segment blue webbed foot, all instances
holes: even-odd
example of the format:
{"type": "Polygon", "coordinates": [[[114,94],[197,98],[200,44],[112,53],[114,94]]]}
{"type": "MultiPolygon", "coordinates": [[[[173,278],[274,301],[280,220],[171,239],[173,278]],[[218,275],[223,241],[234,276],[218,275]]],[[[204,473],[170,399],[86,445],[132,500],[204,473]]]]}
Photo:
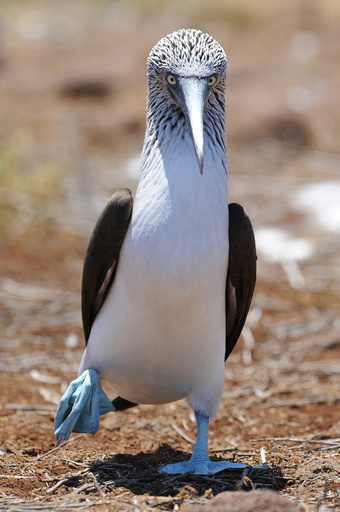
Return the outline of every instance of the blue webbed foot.
{"type": "Polygon", "coordinates": [[[189,472],[200,475],[204,475],[215,474],[226,469],[239,469],[246,468],[248,465],[241,463],[235,463],[227,461],[211,461],[209,457],[202,459],[196,459],[193,457],[187,461],[164,465],[158,471],[162,473],[173,474],[181,474],[189,472]]]}
{"type": "Polygon", "coordinates": [[[71,382],[61,399],[56,413],[55,424],[55,433],[57,440],[57,445],[69,438],[71,432],[94,433],[99,429],[99,416],[115,409],[103,390],[98,373],[92,369],[87,369],[78,378],[71,382]]]}
{"type": "Polygon", "coordinates": [[[203,475],[215,474],[226,469],[260,468],[268,468],[268,465],[256,466],[251,466],[241,463],[237,463],[226,461],[211,461],[208,455],[208,436],[209,418],[204,416],[197,412],[195,412],[197,427],[197,438],[191,458],[187,461],[164,465],[158,471],[162,473],[175,474],[181,474],[189,472],[193,472],[194,474],[203,475]]]}

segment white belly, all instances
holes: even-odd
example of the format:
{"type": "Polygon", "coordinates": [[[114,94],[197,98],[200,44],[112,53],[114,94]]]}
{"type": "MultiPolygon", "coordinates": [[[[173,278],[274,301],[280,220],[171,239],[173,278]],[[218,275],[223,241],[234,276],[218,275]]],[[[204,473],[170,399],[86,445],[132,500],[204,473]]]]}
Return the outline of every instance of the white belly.
{"type": "MultiPolygon", "coordinates": [[[[132,220],[122,248],[115,279],[107,298],[93,325],[90,337],[79,371],[94,367],[110,385],[116,394],[132,402],[154,404],[171,402],[186,397],[193,408],[210,416],[215,415],[223,389],[225,337],[225,289],[228,255],[228,212],[226,194],[220,194],[220,203],[210,205],[207,191],[202,184],[199,208],[187,204],[175,211],[167,193],[155,200],[151,194],[140,191],[141,196],[155,202],[153,207],[136,198],[132,220]]],[[[176,204],[182,204],[179,198],[176,204]]]]}
{"type": "MultiPolygon", "coordinates": [[[[189,395],[191,391],[199,386],[206,389],[223,370],[225,339],[225,325],[224,290],[220,290],[218,303],[214,298],[201,297],[200,289],[181,291],[177,295],[175,288],[168,290],[168,294],[161,303],[159,289],[152,293],[149,283],[129,291],[125,287],[123,272],[121,268],[115,284],[93,327],[81,371],[89,367],[95,368],[108,382],[117,394],[135,403],[164,403],[174,401],[189,395]]],[[[217,380],[220,388],[221,382],[220,375],[217,380]]]]}

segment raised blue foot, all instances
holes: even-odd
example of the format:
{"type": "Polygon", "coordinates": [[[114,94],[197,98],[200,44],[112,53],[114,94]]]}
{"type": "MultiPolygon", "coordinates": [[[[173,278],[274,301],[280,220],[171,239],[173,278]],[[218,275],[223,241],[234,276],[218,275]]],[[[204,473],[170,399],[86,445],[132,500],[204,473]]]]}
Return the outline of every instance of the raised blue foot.
{"type": "Polygon", "coordinates": [[[94,433],[99,429],[99,416],[115,409],[111,402],[102,389],[100,378],[97,372],[91,368],[83,372],[77,379],[71,382],[61,399],[56,413],[55,424],[55,433],[57,440],[57,445],[69,438],[71,432],[94,433]]]}
{"type": "MultiPolygon", "coordinates": [[[[214,474],[227,469],[240,469],[248,467],[246,464],[240,463],[235,463],[227,461],[211,461],[208,455],[208,438],[209,418],[203,416],[196,412],[197,434],[197,438],[191,458],[187,461],[164,465],[158,471],[162,473],[175,474],[181,474],[189,472],[200,475],[205,475],[214,474]]],[[[256,467],[264,468],[267,466],[251,466],[256,467]]]]}

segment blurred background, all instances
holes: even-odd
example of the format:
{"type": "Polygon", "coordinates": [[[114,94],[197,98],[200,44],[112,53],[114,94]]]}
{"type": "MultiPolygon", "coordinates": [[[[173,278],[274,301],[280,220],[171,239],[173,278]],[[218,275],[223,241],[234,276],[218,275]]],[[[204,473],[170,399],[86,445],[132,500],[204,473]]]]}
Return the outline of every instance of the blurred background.
{"type": "Polygon", "coordinates": [[[53,267],[51,278],[74,271],[72,256],[74,236],[82,244],[91,231],[95,219],[113,190],[123,185],[134,188],[139,172],[139,158],[144,136],[146,86],[145,63],[149,50],[160,38],[178,28],[194,27],[210,33],[225,48],[229,62],[227,95],[230,199],[243,201],[258,231],[258,247],[265,260],[275,264],[267,268],[264,277],[281,274],[279,263],[293,286],[328,290],[339,282],[339,268],[331,258],[339,248],[340,217],[339,144],[340,120],[340,3],[336,0],[265,1],[239,0],[190,1],[86,0],[30,1],[0,0],[0,220],[5,257],[1,263],[4,275],[37,282],[53,267]],[[61,237],[69,238],[65,246],[56,242],[61,237]],[[23,272],[22,264],[30,266],[23,272]],[[54,261],[54,249],[59,257],[54,261]]]}
{"type": "Polygon", "coordinates": [[[251,313],[239,348],[231,359],[229,384],[238,379],[232,363],[255,364],[253,378],[264,394],[272,378],[287,378],[285,394],[288,390],[301,400],[324,393],[331,398],[327,402],[311,398],[307,421],[335,421],[339,385],[340,281],[340,1],[336,0],[210,0],[170,0],[0,0],[0,225],[1,233],[0,326],[3,333],[0,344],[2,377],[8,385],[1,397],[3,404],[42,401],[55,404],[60,396],[60,383],[46,391],[25,384],[35,378],[32,369],[64,376],[63,384],[75,375],[83,346],[80,316],[80,284],[82,260],[93,225],[111,192],[125,185],[135,190],[145,126],[146,80],[146,57],[160,38],[179,28],[197,28],[209,33],[223,46],[228,56],[227,111],[230,200],[242,203],[252,219],[257,238],[259,278],[251,313]],[[27,375],[27,381],[18,378],[18,371],[27,375]]]}

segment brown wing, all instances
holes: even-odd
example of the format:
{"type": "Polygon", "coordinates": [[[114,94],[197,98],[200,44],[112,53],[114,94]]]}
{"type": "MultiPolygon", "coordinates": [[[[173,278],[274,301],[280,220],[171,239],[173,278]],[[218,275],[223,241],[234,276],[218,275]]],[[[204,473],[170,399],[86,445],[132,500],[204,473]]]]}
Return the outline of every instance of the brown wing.
{"type": "Polygon", "coordinates": [[[84,262],[82,280],[82,314],[83,326],[86,344],[89,338],[93,323],[106,297],[114,278],[121,247],[130,222],[132,212],[133,202],[131,191],[128,189],[121,189],[112,195],[98,219],[90,239],[84,262]]]}
{"type": "Polygon", "coordinates": [[[241,333],[250,307],[256,280],[256,250],[254,234],[251,222],[243,207],[235,203],[229,204],[229,259],[226,286],[226,343],[225,360],[229,357],[241,333]]]}

